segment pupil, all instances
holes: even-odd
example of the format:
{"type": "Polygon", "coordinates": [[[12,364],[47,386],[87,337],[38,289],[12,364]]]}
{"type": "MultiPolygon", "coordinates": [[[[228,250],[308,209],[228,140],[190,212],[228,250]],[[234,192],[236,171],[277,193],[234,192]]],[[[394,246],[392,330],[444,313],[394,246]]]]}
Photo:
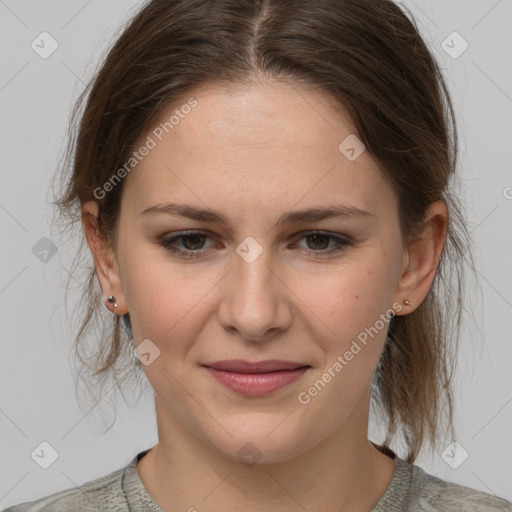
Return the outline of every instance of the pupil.
{"type": "Polygon", "coordinates": [[[193,234],[189,235],[184,235],[183,239],[183,243],[186,248],[191,250],[195,249],[199,249],[204,244],[204,240],[203,239],[203,243],[201,243],[197,240],[202,237],[204,238],[204,235],[198,234],[193,234]],[[192,240],[192,244],[188,243],[187,241],[189,241],[192,240]],[[196,244],[200,245],[199,246],[199,247],[194,246],[195,245],[196,244]],[[191,245],[194,247],[189,246],[191,245]]]}
{"type": "Polygon", "coordinates": [[[325,249],[328,247],[328,241],[329,237],[328,235],[320,234],[313,234],[315,235],[310,235],[306,238],[311,239],[318,241],[319,237],[321,239],[323,238],[327,243],[321,244],[319,244],[323,246],[321,247],[316,247],[316,249],[325,249]]]}

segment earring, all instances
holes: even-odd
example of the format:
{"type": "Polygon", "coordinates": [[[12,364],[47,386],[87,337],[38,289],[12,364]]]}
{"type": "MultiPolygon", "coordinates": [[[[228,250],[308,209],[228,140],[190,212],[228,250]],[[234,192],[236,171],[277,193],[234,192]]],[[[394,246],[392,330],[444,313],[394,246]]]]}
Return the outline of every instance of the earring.
{"type": "Polygon", "coordinates": [[[108,302],[114,304],[114,313],[117,314],[116,311],[118,306],[117,305],[116,300],[114,296],[110,295],[107,299],[108,302]]]}
{"type": "Polygon", "coordinates": [[[403,302],[403,304],[407,306],[411,305],[411,303],[408,299],[404,299],[403,302]]]}

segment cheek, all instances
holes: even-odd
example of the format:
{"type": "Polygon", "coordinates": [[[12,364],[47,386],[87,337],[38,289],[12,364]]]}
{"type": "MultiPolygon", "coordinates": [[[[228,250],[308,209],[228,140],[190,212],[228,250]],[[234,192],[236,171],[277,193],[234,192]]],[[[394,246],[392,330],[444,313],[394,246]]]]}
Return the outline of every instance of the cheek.
{"type": "Polygon", "coordinates": [[[305,407],[304,412],[309,420],[321,421],[326,429],[334,428],[346,419],[357,404],[364,403],[360,399],[369,389],[382,352],[391,317],[390,302],[392,282],[384,265],[376,263],[374,259],[370,258],[364,262],[360,259],[358,264],[348,265],[344,269],[340,269],[323,282],[323,292],[309,290],[308,301],[317,317],[321,318],[322,323],[315,320],[314,342],[321,347],[323,354],[323,363],[300,390],[299,402],[305,407]],[[323,324],[329,326],[328,331],[323,324]]]}
{"type": "Polygon", "coordinates": [[[183,271],[171,264],[158,249],[148,248],[141,243],[137,249],[135,245],[128,248],[127,256],[123,259],[123,288],[125,292],[132,325],[133,334],[137,342],[147,338],[153,340],[160,348],[165,340],[170,339],[178,339],[175,331],[192,326],[188,315],[197,301],[200,290],[189,276],[183,275],[183,271]],[[185,322],[179,319],[188,319],[185,322]]]}
{"type": "Polygon", "coordinates": [[[173,341],[173,349],[179,348],[179,339],[187,339],[183,336],[194,327],[193,317],[194,297],[187,295],[187,291],[180,288],[176,279],[167,281],[161,276],[153,281],[149,275],[146,279],[140,280],[131,283],[131,288],[135,294],[131,304],[133,318],[132,323],[134,335],[138,341],[147,338],[154,340],[162,349],[168,342],[173,341]]]}
{"type": "MultiPolygon", "coordinates": [[[[320,329],[327,335],[315,338],[322,341],[324,351],[328,352],[337,351],[344,351],[359,334],[372,327],[390,307],[394,291],[394,282],[390,279],[391,273],[377,251],[373,251],[373,256],[370,252],[365,256],[359,255],[357,261],[347,261],[341,266],[317,279],[301,279],[302,284],[297,295],[302,298],[308,299],[303,302],[308,305],[311,311],[310,316],[317,319],[317,334],[320,329]]],[[[378,327],[382,330],[387,331],[379,322],[378,327]]]]}

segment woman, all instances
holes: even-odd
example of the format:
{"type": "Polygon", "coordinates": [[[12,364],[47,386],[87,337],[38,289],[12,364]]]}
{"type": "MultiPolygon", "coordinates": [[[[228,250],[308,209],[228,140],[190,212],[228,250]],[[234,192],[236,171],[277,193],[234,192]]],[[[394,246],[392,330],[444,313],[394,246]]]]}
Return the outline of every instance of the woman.
{"type": "Polygon", "coordinates": [[[511,502],[433,477],[412,463],[423,446],[439,446],[442,426],[452,428],[451,374],[463,289],[462,271],[470,244],[460,207],[448,187],[456,168],[457,139],[451,102],[438,67],[411,21],[391,0],[278,1],[274,0],[155,0],[147,3],[124,30],[82,99],[87,99],[69,155],[74,168],[59,204],[64,214],[78,214],[94,263],[90,281],[88,309],[77,341],[81,343],[97,311],[96,284],[116,321],[106,347],[98,346],[95,373],[100,379],[121,374],[123,357],[135,350],[133,370],[145,375],[154,390],[159,444],[136,455],[128,466],[84,485],[7,510],[109,510],[217,511],[232,507],[249,511],[512,511],[511,502]],[[367,439],[368,419],[372,404],[388,434],[380,445],[367,439]],[[402,459],[389,446],[401,439],[408,452],[402,459]]]}

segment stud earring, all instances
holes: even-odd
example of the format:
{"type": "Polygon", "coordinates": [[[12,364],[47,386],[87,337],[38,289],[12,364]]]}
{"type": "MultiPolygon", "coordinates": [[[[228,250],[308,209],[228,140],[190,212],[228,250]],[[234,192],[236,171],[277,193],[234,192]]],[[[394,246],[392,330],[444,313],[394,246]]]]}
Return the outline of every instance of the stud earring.
{"type": "Polygon", "coordinates": [[[114,296],[110,295],[107,299],[108,302],[112,304],[113,302],[115,308],[114,313],[118,314],[116,312],[118,306],[117,305],[116,300],[114,296]]]}
{"type": "Polygon", "coordinates": [[[408,299],[404,299],[403,302],[403,304],[407,306],[411,305],[411,303],[408,299]]]}

